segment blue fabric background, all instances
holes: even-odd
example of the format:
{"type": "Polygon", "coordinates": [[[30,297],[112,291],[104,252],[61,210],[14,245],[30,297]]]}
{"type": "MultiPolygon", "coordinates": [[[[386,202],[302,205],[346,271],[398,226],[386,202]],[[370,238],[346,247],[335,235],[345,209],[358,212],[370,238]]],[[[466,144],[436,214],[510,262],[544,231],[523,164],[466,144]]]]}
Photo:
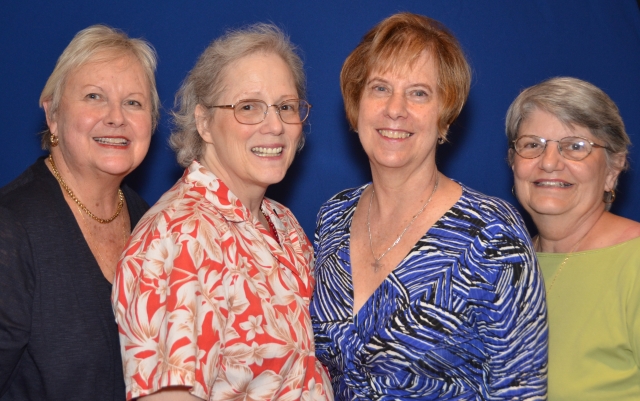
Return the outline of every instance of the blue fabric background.
{"type": "MultiPolygon", "coordinates": [[[[162,119],[147,157],[141,167],[127,180],[151,205],[182,174],[167,143],[170,130],[168,111],[172,108],[174,93],[198,56],[211,40],[229,29],[260,21],[274,22],[286,30],[303,51],[308,79],[308,99],[313,105],[306,145],[282,183],[270,189],[269,194],[292,209],[309,235],[313,233],[315,218],[320,204],[342,189],[359,185],[369,180],[368,163],[355,134],[348,130],[339,87],[339,72],[344,59],[373,25],[394,12],[409,11],[425,14],[445,23],[459,39],[473,68],[473,78],[470,98],[457,122],[451,127],[450,144],[442,146],[438,156],[439,167],[445,174],[489,195],[495,195],[517,204],[511,194],[512,176],[506,161],[507,144],[504,133],[504,116],[509,105],[521,89],[553,76],[570,75],[589,81],[605,90],[619,106],[632,142],[640,144],[640,11],[635,0],[573,0],[481,1],[443,0],[350,1],[340,0],[272,2],[264,1],[161,1],[155,0],[121,1],[23,1],[4,1],[0,8],[0,137],[4,143],[0,148],[0,186],[8,183],[42,154],[37,134],[45,125],[44,113],[38,107],[39,95],[60,54],[76,32],[92,24],[105,23],[122,29],[132,36],[147,38],[156,48],[159,55],[157,83],[163,106],[162,119]]],[[[631,152],[631,170],[623,174],[613,212],[640,221],[640,174],[640,151],[637,145],[631,152]]]]}

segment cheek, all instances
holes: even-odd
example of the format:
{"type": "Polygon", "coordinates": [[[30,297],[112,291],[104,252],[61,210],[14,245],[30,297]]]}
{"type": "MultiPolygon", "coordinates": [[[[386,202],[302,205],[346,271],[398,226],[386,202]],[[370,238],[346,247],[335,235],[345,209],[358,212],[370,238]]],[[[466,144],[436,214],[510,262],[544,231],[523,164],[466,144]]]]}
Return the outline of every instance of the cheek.
{"type": "Polygon", "coordinates": [[[516,159],[512,165],[512,169],[514,177],[514,181],[517,183],[523,181],[528,174],[529,174],[530,166],[527,166],[527,163],[516,159]]]}

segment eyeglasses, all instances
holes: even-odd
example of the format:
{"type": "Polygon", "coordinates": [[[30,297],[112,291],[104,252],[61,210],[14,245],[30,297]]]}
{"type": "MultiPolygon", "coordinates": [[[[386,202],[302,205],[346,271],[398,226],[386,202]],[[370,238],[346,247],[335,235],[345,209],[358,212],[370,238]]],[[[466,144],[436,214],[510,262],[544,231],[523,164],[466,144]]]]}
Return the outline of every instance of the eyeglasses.
{"type": "Polygon", "coordinates": [[[531,159],[541,156],[544,152],[549,142],[557,142],[557,148],[561,155],[566,159],[577,161],[585,159],[592,151],[594,147],[599,148],[609,149],[607,146],[599,145],[592,142],[585,138],[575,136],[565,137],[559,140],[550,140],[532,135],[524,135],[513,141],[513,148],[517,154],[524,158],[531,159]]]}
{"type": "Polygon", "coordinates": [[[268,105],[265,101],[254,99],[245,99],[231,105],[219,105],[209,106],[212,108],[233,109],[235,118],[239,123],[250,125],[258,124],[265,120],[269,107],[276,107],[276,113],[283,122],[289,124],[302,124],[308,117],[311,106],[307,101],[299,99],[291,99],[285,100],[278,104],[268,105]]]}

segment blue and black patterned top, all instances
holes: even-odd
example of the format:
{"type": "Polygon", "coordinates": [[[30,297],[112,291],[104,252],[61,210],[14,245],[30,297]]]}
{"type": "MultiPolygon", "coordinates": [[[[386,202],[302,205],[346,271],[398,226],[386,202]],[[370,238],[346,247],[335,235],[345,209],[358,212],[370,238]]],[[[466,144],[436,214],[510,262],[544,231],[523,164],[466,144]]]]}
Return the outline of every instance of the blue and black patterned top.
{"type": "Polygon", "coordinates": [[[462,196],[426,233],[353,317],[353,290],[350,261],[350,227],[354,211],[365,186],[340,192],[323,205],[319,213],[315,238],[316,263],[315,267],[316,285],[311,310],[318,359],[328,367],[337,400],[367,399],[376,400],[545,400],[547,383],[547,337],[546,308],[543,281],[528,234],[519,214],[506,201],[484,195],[464,186],[462,196]]]}

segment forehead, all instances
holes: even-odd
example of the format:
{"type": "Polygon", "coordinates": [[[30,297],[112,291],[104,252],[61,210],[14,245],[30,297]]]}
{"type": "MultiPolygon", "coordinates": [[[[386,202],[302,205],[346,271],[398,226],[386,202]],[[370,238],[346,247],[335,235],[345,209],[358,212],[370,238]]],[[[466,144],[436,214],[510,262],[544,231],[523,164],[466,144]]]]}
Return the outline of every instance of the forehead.
{"type": "Polygon", "coordinates": [[[296,89],[294,76],[286,62],[278,55],[274,53],[254,53],[242,57],[234,61],[225,67],[222,76],[223,91],[230,93],[247,92],[280,91],[293,92],[288,94],[296,95],[296,89]]]}
{"type": "Polygon", "coordinates": [[[138,59],[130,55],[111,56],[105,56],[99,57],[95,56],[70,71],[67,77],[65,86],[71,83],[86,83],[86,81],[97,81],[112,80],[123,85],[122,79],[127,79],[129,84],[133,82],[146,88],[149,86],[143,66],[138,59]]]}
{"type": "Polygon", "coordinates": [[[554,114],[545,110],[535,108],[528,114],[522,122],[518,131],[518,136],[529,135],[534,135],[542,137],[546,139],[552,139],[557,140],[569,136],[579,136],[593,141],[597,138],[591,132],[588,128],[581,125],[562,121],[554,114]]]}
{"type": "Polygon", "coordinates": [[[382,76],[393,77],[398,79],[409,78],[413,80],[417,79],[422,81],[437,82],[439,75],[439,70],[437,62],[431,51],[424,50],[416,55],[400,57],[400,60],[389,59],[381,60],[371,68],[369,79],[378,76],[382,76]]]}

